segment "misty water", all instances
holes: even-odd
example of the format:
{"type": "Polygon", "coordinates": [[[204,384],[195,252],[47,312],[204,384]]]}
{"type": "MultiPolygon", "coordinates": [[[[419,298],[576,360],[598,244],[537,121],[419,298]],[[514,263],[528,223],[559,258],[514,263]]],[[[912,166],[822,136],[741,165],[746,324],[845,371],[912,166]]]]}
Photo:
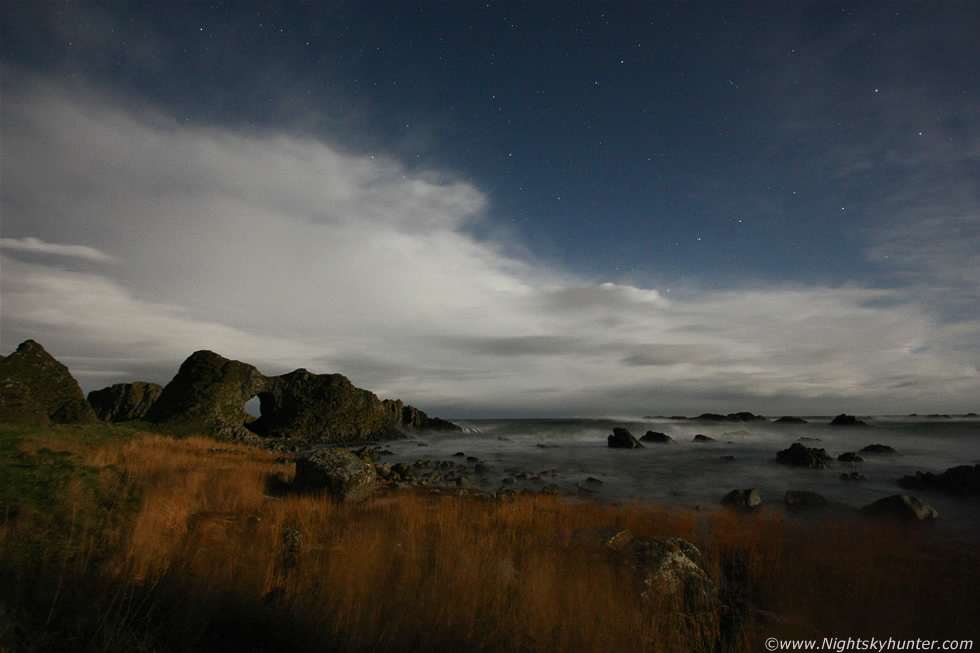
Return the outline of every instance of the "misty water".
{"type": "Polygon", "coordinates": [[[830,426],[831,417],[807,417],[807,424],[779,424],[772,422],[716,422],[656,418],[634,420],[614,419],[456,420],[465,432],[423,434],[383,445],[393,453],[383,460],[392,463],[425,460],[453,460],[469,478],[471,487],[493,492],[503,487],[539,489],[549,484],[558,485],[560,495],[580,496],[584,487],[595,500],[619,503],[633,501],[665,503],[682,507],[716,507],[725,493],[736,488],[759,488],[765,510],[781,510],[786,490],[810,490],[822,494],[843,514],[895,493],[912,494],[934,506],[940,515],[935,527],[937,533],[980,536],[980,498],[959,497],[932,490],[903,490],[896,479],[920,471],[942,472],[953,466],[980,463],[980,418],[862,417],[869,426],[830,426]],[[835,459],[829,469],[799,468],[777,463],[775,453],[802,439],[805,446],[823,448],[835,459]],[[644,448],[631,450],[608,448],[606,437],[617,425],[628,429],[638,438],[650,430],[669,434],[675,442],[667,444],[644,443],[644,448]],[[869,444],[885,444],[895,449],[899,455],[860,453],[864,463],[848,464],[835,461],[840,453],[858,451],[869,444]],[[511,486],[502,483],[518,471],[537,473],[553,471],[537,480],[518,480],[511,486]],[[474,472],[475,462],[453,455],[459,452],[478,458],[490,470],[482,474],[474,472]],[[867,477],[862,481],[841,481],[841,473],[855,471],[867,477]],[[697,433],[716,439],[706,443],[692,442],[697,433]]]}

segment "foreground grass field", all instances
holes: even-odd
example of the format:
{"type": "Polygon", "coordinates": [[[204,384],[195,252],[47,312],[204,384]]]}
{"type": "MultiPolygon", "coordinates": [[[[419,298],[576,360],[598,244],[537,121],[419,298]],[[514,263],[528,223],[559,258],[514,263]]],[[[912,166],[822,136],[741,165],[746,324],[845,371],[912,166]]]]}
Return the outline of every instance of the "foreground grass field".
{"type": "Polygon", "coordinates": [[[744,515],[723,511],[694,512],[640,504],[616,506],[530,495],[495,502],[455,496],[381,493],[361,505],[338,505],[323,496],[275,492],[292,478],[293,465],[268,452],[202,438],[174,439],[111,426],[34,429],[0,427],[0,651],[675,651],[705,649],[700,643],[685,639],[684,616],[642,602],[628,570],[606,564],[591,551],[550,547],[556,535],[591,526],[626,528],[637,534],[682,536],[700,547],[714,582],[739,600],[726,610],[719,650],[760,651],[765,637],[970,638],[976,635],[980,562],[974,546],[934,540],[929,534],[850,520],[804,525],[775,514],[744,515]]]}

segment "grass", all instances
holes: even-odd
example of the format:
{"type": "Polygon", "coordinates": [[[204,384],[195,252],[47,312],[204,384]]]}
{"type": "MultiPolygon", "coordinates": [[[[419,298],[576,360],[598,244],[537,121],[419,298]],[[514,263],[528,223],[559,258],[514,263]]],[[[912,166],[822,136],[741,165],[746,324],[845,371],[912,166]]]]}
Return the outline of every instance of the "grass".
{"type": "Polygon", "coordinates": [[[924,533],[847,520],[806,525],[773,514],[745,515],[719,510],[700,513],[647,504],[610,505],[533,495],[492,502],[456,496],[382,493],[359,505],[336,504],[323,496],[269,493],[290,480],[294,469],[266,451],[199,438],[176,439],[138,431],[97,427],[0,430],[0,651],[581,651],[698,650],[684,627],[685,615],[638,600],[639,588],[628,567],[613,564],[589,550],[554,546],[556,535],[591,526],[626,528],[637,534],[681,536],[699,546],[715,584],[731,599],[721,651],[758,651],[765,637],[968,638],[975,632],[980,566],[975,548],[940,542],[924,533]]]}

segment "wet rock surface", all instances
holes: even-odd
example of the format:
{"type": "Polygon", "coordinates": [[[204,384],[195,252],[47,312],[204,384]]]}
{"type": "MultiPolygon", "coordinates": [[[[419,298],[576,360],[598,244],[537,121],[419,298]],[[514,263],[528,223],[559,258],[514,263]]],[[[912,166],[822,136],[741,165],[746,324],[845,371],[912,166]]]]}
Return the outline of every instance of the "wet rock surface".
{"type": "Polygon", "coordinates": [[[779,463],[793,466],[820,469],[826,468],[830,466],[833,459],[826,452],[824,448],[813,448],[807,447],[800,443],[796,442],[787,449],[777,452],[776,459],[779,463]]]}
{"type": "Polygon", "coordinates": [[[902,477],[898,481],[899,486],[907,489],[922,490],[937,490],[948,494],[960,496],[980,496],[980,464],[971,466],[965,465],[948,468],[945,472],[938,474],[927,472],[916,472],[915,474],[902,477]]]}

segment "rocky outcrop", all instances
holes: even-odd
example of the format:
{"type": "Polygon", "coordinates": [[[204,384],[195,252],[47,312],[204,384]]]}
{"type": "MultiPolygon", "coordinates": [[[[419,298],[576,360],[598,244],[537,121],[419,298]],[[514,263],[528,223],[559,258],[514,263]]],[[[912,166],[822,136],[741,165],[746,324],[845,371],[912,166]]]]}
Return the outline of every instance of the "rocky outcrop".
{"type": "Polygon", "coordinates": [[[651,431],[647,431],[640,439],[641,442],[648,442],[664,444],[675,442],[670,436],[664,433],[651,431]]]}
{"type": "Polygon", "coordinates": [[[111,422],[122,422],[144,418],[159,398],[164,387],[154,383],[140,382],[115,384],[109,387],[90,392],[86,398],[100,420],[111,422]]]}
{"type": "Polygon", "coordinates": [[[407,427],[421,430],[436,431],[462,431],[461,427],[446,420],[435,417],[430,417],[424,412],[410,405],[406,405],[400,400],[385,399],[382,403],[385,409],[389,414],[394,423],[407,427]]]}
{"type": "Polygon", "coordinates": [[[612,434],[607,436],[607,443],[610,448],[628,448],[626,449],[642,448],[642,446],[629,430],[621,427],[615,427],[612,434]]]}
{"type": "Polygon", "coordinates": [[[867,423],[852,416],[842,413],[834,418],[829,424],[833,426],[867,426],[867,423]]]}
{"type": "Polygon", "coordinates": [[[863,458],[857,454],[853,452],[846,452],[841,454],[837,458],[838,462],[853,464],[862,463],[864,462],[863,458]]]}
{"type": "Polygon", "coordinates": [[[884,519],[908,523],[913,523],[933,520],[938,517],[937,511],[927,503],[909,495],[893,495],[876,501],[864,507],[859,511],[864,515],[875,518],[884,519]]]}
{"type": "Polygon", "coordinates": [[[737,412],[724,415],[712,413],[703,413],[694,419],[705,421],[724,422],[740,422],[763,421],[769,421],[766,417],[760,415],[756,415],[749,412],[737,412]]]}
{"type": "Polygon", "coordinates": [[[308,457],[301,458],[296,461],[296,471],[293,483],[294,489],[301,491],[314,491],[324,488],[332,498],[340,502],[356,503],[365,499],[375,490],[376,472],[374,465],[359,458],[348,450],[340,448],[319,450],[308,457]]]}
{"type": "Polygon", "coordinates": [[[793,444],[787,449],[777,452],[776,457],[777,462],[788,465],[820,469],[829,467],[832,463],[832,459],[823,448],[809,448],[797,442],[793,444]]]}
{"type": "Polygon", "coordinates": [[[949,494],[961,496],[980,496],[980,464],[971,466],[963,465],[950,468],[941,474],[926,472],[917,472],[913,475],[905,476],[898,480],[899,486],[908,489],[917,489],[937,490],[949,494]]]}
{"type": "Polygon", "coordinates": [[[268,388],[268,380],[254,366],[238,361],[230,360],[210,351],[203,350],[194,353],[183,362],[174,378],[165,387],[156,403],[146,415],[148,421],[165,424],[190,430],[201,431],[228,438],[248,438],[249,432],[244,425],[251,420],[244,410],[245,403],[268,388]]]}
{"type": "Polygon", "coordinates": [[[0,421],[9,423],[48,424],[88,424],[97,422],[96,415],[86,400],[77,382],[72,376],[68,368],[53,357],[39,344],[33,340],[26,340],[9,356],[0,358],[0,421]]]}
{"type": "Polygon", "coordinates": [[[159,398],[145,416],[148,421],[169,425],[185,430],[198,430],[233,439],[254,439],[256,435],[266,438],[290,439],[308,442],[349,442],[400,437],[402,427],[446,430],[460,428],[446,421],[428,417],[424,412],[396,401],[383,402],[372,392],[356,387],[342,374],[317,374],[301,369],[279,376],[267,377],[250,364],[227,359],[211,351],[197,351],[185,360],[174,379],[164,388],[159,398]],[[255,418],[245,413],[244,406],[253,396],[259,398],[261,417],[255,418]]]}
{"type": "Polygon", "coordinates": [[[762,504],[761,494],[758,489],[754,488],[748,489],[737,489],[733,490],[724,496],[721,500],[721,504],[727,507],[742,510],[753,510],[759,508],[762,504]]]}

